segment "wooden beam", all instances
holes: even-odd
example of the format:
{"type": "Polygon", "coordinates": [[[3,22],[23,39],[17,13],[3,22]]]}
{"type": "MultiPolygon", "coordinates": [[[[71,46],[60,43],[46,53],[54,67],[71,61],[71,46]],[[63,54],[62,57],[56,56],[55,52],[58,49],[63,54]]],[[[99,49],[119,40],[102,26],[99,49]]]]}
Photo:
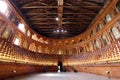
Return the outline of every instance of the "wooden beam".
{"type": "MultiPolygon", "coordinates": [[[[52,14],[59,14],[57,13],[49,13],[51,12],[47,13],[36,12],[32,12],[30,13],[25,14],[28,15],[42,15],[49,14],[47,15],[52,14]]],[[[95,13],[90,13],[92,12],[88,13],[73,13],[67,12],[69,13],[62,13],[65,14],[70,14],[77,15],[86,14],[95,15],[95,13]]]]}
{"type": "Polygon", "coordinates": [[[101,6],[102,4],[103,3],[99,3],[94,1],[87,0],[84,0],[83,2],[88,4],[101,6]]]}
{"type": "MultiPolygon", "coordinates": [[[[77,17],[66,15],[67,16],[62,18],[85,18],[93,20],[93,18],[91,16],[82,14],[80,15],[77,16],[77,17]]],[[[34,18],[42,18],[37,15],[35,15],[30,17],[27,19],[31,19],[30,20],[34,18]]],[[[48,19],[52,18],[50,19],[54,18],[55,19],[57,17],[41,17],[45,19],[50,18],[48,19]]]]}
{"type": "Polygon", "coordinates": [[[63,11],[63,2],[65,1],[61,0],[58,0],[58,27],[62,27],[62,23],[63,11]]]}
{"type": "MultiPolygon", "coordinates": [[[[83,19],[87,20],[85,19],[89,20],[93,20],[91,18],[87,18],[81,17],[82,18],[76,17],[78,18],[63,18],[63,20],[85,20],[83,19]]],[[[55,20],[55,18],[30,18],[30,20],[47,20],[45,19],[55,20]]]]}
{"type": "MultiPolygon", "coordinates": [[[[58,6],[24,6],[20,8],[23,9],[34,9],[47,8],[58,8],[58,6]]],[[[82,8],[84,7],[89,8],[87,7],[92,8],[102,8],[100,6],[94,5],[87,5],[83,6],[63,6],[61,7],[68,8],[82,8]]]]}
{"type": "MultiPolygon", "coordinates": [[[[56,27],[48,26],[38,26],[35,28],[44,29],[55,29],[57,26],[56,27]]],[[[74,29],[72,30],[76,29],[80,29],[82,27],[80,26],[75,27],[77,26],[73,27],[75,26],[68,26],[63,28],[64,29],[74,29]]],[[[81,26],[84,27],[86,26],[81,26]]]]}
{"type": "MultiPolygon", "coordinates": [[[[62,22],[62,24],[88,24],[90,23],[82,22],[62,22]]],[[[57,23],[49,23],[47,22],[43,23],[37,22],[33,22],[33,24],[39,24],[37,25],[42,24],[59,24],[57,23]]]]}
{"type": "Polygon", "coordinates": [[[21,8],[26,7],[33,6],[35,4],[41,4],[47,6],[48,4],[42,2],[35,0],[37,1],[31,1],[27,3],[23,4],[24,5],[20,8],[23,9],[21,8]]]}

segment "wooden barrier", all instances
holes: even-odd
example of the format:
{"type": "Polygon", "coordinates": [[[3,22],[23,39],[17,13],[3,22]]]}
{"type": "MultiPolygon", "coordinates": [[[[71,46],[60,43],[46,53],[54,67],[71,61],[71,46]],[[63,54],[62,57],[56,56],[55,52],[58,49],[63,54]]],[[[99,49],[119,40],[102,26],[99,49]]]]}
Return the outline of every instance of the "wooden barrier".
{"type": "Polygon", "coordinates": [[[110,78],[113,77],[111,78],[116,78],[120,79],[120,64],[112,64],[114,65],[110,64],[105,65],[104,66],[102,65],[96,66],[98,65],[94,66],[74,66],[75,69],[79,72],[84,72],[91,73],[99,75],[102,75],[110,78]]]}
{"type": "Polygon", "coordinates": [[[5,78],[12,77],[20,75],[33,73],[38,72],[47,72],[45,71],[50,72],[57,72],[57,67],[55,66],[45,66],[31,65],[25,64],[11,63],[0,62],[0,80],[5,78]]]}

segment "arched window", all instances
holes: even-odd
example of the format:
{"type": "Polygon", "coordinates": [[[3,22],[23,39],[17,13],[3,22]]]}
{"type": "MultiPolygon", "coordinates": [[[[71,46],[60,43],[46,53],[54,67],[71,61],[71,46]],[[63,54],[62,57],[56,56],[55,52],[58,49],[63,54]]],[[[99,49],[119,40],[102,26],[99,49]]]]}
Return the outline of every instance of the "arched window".
{"type": "Polygon", "coordinates": [[[102,38],[104,44],[107,44],[108,42],[106,35],[103,35],[102,38]]]}
{"type": "Polygon", "coordinates": [[[47,46],[45,49],[45,53],[49,54],[50,52],[50,50],[47,46]]]}
{"type": "Polygon", "coordinates": [[[105,19],[106,23],[112,20],[112,18],[111,14],[107,14],[105,19]]]}
{"type": "Polygon", "coordinates": [[[59,56],[60,55],[62,54],[62,50],[59,49],[58,52],[59,56]]]}
{"type": "Polygon", "coordinates": [[[11,12],[9,17],[10,19],[14,24],[18,26],[19,24],[19,20],[16,15],[12,12],[11,12]]]}
{"type": "Polygon", "coordinates": [[[94,30],[91,30],[91,36],[95,34],[96,34],[96,29],[92,29],[94,30]]]}
{"type": "Polygon", "coordinates": [[[100,22],[97,27],[98,32],[100,29],[102,29],[102,24],[100,22]]]}
{"type": "Polygon", "coordinates": [[[32,34],[32,39],[37,41],[38,39],[37,35],[35,33],[33,36],[32,34]]]}
{"type": "Polygon", "coordinates": [[[8,39],[9,37],[12,32],[13,31],[9,28],[6,28],[2,35],[2,38],[8,39]]]}
{"type": "Polygon", "coordinates": [[[120,38],[120,34],[119,30],[115,27],[113,27],[112,30],[112,32],[116,39],[120,38]]]}
{"type": "Polygon", "coordinates": [[[117,4],[116,5],[116,9],[117,7],[116,11],[119,12],[120,12],[120,0],[119,0],[117,4]]]}
{"type": "Polygon", "coordinates": [[[18,32],[17,36],[15,36],[14,43],[16,45],[21,45],[21,36],[18,32]]]}
{"type": "Polygon", "coordinates": [[[34,43],[32,43],[31,45],[30,43],[29,50],[30,50],[35,52],[36,51],[36,47],[34,43]]]}
{"type": "Polygon", "coordinates": [[[101,44],[99,40],[97,40],[99,39],[95,40],[96,47],[99,48],[101,47],[101,44]]]}
{"type": "Polygon", "coordinates": [[[24,24],[20,23],[19,22],[18,27],[23,33],[26,33],[26,30],[24,24]]]}
{"type": "Polygon", "coordinates": [[[38,41],[42,43],[44,43],[44,40],[41,36],[41,39],[40,37],[38,41]]]}
{"type": "Polygon", "coordinates": [[[26,39],[23,43],[23,46],[26,50],[28,46],[28,43],[26,39]]]}
{"type": "Polygon", "coordinates": [[[88,47],[90,51],[93,50],[93,46],[91,42],[90,44],[89,42],[88,47]]]}
{"type": "Polygon", "coordinates": [[[19,45],[20,43],[20,42],[19,38],[15,38],[14,43],[15,45],[19,45]]]}
{"type": "Polygon", "coordinates": [[[31,35],[30,31],[28,29],[27,34],[27,36],[30,37],[31,35]]]}
{"type": "Polygon", "coordinates": [[[38,48],[38,52],[41,53],[42,51],[42,47],[40,45],[38,48]]]}

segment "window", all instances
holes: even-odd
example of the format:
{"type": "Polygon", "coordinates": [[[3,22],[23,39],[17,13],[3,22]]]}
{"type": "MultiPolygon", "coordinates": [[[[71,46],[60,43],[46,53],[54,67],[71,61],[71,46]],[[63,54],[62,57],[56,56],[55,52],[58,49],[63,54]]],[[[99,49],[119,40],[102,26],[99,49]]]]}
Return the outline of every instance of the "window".
{"type": "Polygon", "coordinates": [[[102,24],[100,22],[97,27],[98,31],[101,29],[102,29],[102,24]]]}
{"type": "Polygon", "coordinates": [[[116,39],[120,38],[120,34],[119,30],[115,27],[113,27],[112,30],[112,32],[116,39]]]}
{"type": "Polygon", "coordinates": [[[26,39],[23,43],[23,46],[26,50],[28,46],[28,43],[26,39]]]}
{"type": "Polygon", "coordinates": [[[39,40],[38,41],[42,43],[44,43],[44,42],[43,38],[39,38],[39,40]]]}
{"type": "Polygon", "coordinates": [[[62,53],[62,51],[60,50],[58,50],[58,54],[61,55],[62,53]]]}
{"type": "Polygon", "coordinates": [[[95,41],[95,43],[97,48],[100,48],[101,46],[101,45],[98,39],[95,41]]]}
{"type": "Polygon", "coordinates": [[[92,51],[93,50],[93,46],[92,43],[90,43],[87,45],[89,50],[92,51]]]}
{"type": "Polygon", "coordinates": [[[94,30],[91,30],[91,36],[95,34],[96,34],[96,29],[92,29],[94,30]]]}
{"type": "Polygon", "coordinates": [[[16,25],[18,25],[19,22],[17,18],[13,12],[12,12],[9,17],[12,22],[16,25]]]}
{"type": "Polygon", "coordinates": [[[15,46],[16,45],[19,45],[20,42],[18,38],[17,37],[14,41],[15,46]]]}
{"type": "Polygon", "coordinates": [[[38,52],[42,53],[40,52],[42,52],[42,47],[40,45],[38,48],[38,52]]]}
{"type": "Polygon", "coordinates": [[[45,49],[45,53],[49,53],[49,48],[47,46],[45,49]]]}
{"type": "Polygon", "coordinates": [[[30,31],[28,29],[27,34],[27,36],[30,37],[31,35],[30,31]]]}
{"type": "Polygon", "coordinates": [[[2,35],[2,38],[8,39],[10,35],[12,32],[10,28],[6,28],[2,35]]]}
{"type": "Polygon", "coordinates": [[[19,45],[20,47],[21,43],[21,34],[19,33],[18,32],[14,39],[14,43],[15,45],[19,45]]]}
{"type": "Polygon", "coordinates": [[[37,41],[38,39],[37,35],[35,33],[33,36],[32,34],[32,39],[37,41]]]}
{"type": "Polygon", "coordinates": [[[106,35],[103,35],[102,38],[104,44],[107,44],[108,41],[106,35]]]}
{"type": "Polygon", "coordinates": [[[26,32],[24,24],[20,23],[19,23],[18,27],[24,34],[26,32]]]}
{"type": "Polygon", "coordinates": [[[106,17],[105,22],[106,20],[106,23],[112,20],[112,16],[109,14],[107,14],[106,17]]]}
{"type": "Polygon", "coordinates": [[[36,47],[34,43],[32,43],[31,45],[30,43],[29,50],[30,50],[35,52],[36,51],[36,47]]]}
{"type": "Polygon", "coordinates": [[[6,3],[2,0],[0,0],[0,12],[5,13],[6,13],[7,9],[7,7],[6,3]]]}
{"type": "Polygon", "coordinates": [[[116,9],[117,7],[116,11],[119,12],[120,12],[120,0],[119,0],[117,4],[116,5],[116,9]]]}

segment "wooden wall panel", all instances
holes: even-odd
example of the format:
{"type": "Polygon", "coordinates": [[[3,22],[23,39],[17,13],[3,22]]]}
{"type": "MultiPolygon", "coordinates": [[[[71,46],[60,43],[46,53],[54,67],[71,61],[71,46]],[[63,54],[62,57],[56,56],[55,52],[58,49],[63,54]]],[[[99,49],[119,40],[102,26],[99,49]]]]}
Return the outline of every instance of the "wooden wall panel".
{"type": "Polygon", "coordinates": [[[16,76],[20,75],[33,73],[36,72],[45,72],[45,68],[47,71],[48,72],[55,72],[56,71],[57,73],[57,66],[39,66],[24,64],[10,63],[6,63],[0,62],[0,80],[4,79],[5,78],[16,76]]]}
{"type": "Polygon", "coordinates": [[[84,72],[91,73],[99,75],[107,76],[108,77],[119,78],[120,80],[120,65],[116,66],[74,66],[75,69],[79,72],[84,72]],[[109,73],[106,72],[109,71],[109,73]]]}

